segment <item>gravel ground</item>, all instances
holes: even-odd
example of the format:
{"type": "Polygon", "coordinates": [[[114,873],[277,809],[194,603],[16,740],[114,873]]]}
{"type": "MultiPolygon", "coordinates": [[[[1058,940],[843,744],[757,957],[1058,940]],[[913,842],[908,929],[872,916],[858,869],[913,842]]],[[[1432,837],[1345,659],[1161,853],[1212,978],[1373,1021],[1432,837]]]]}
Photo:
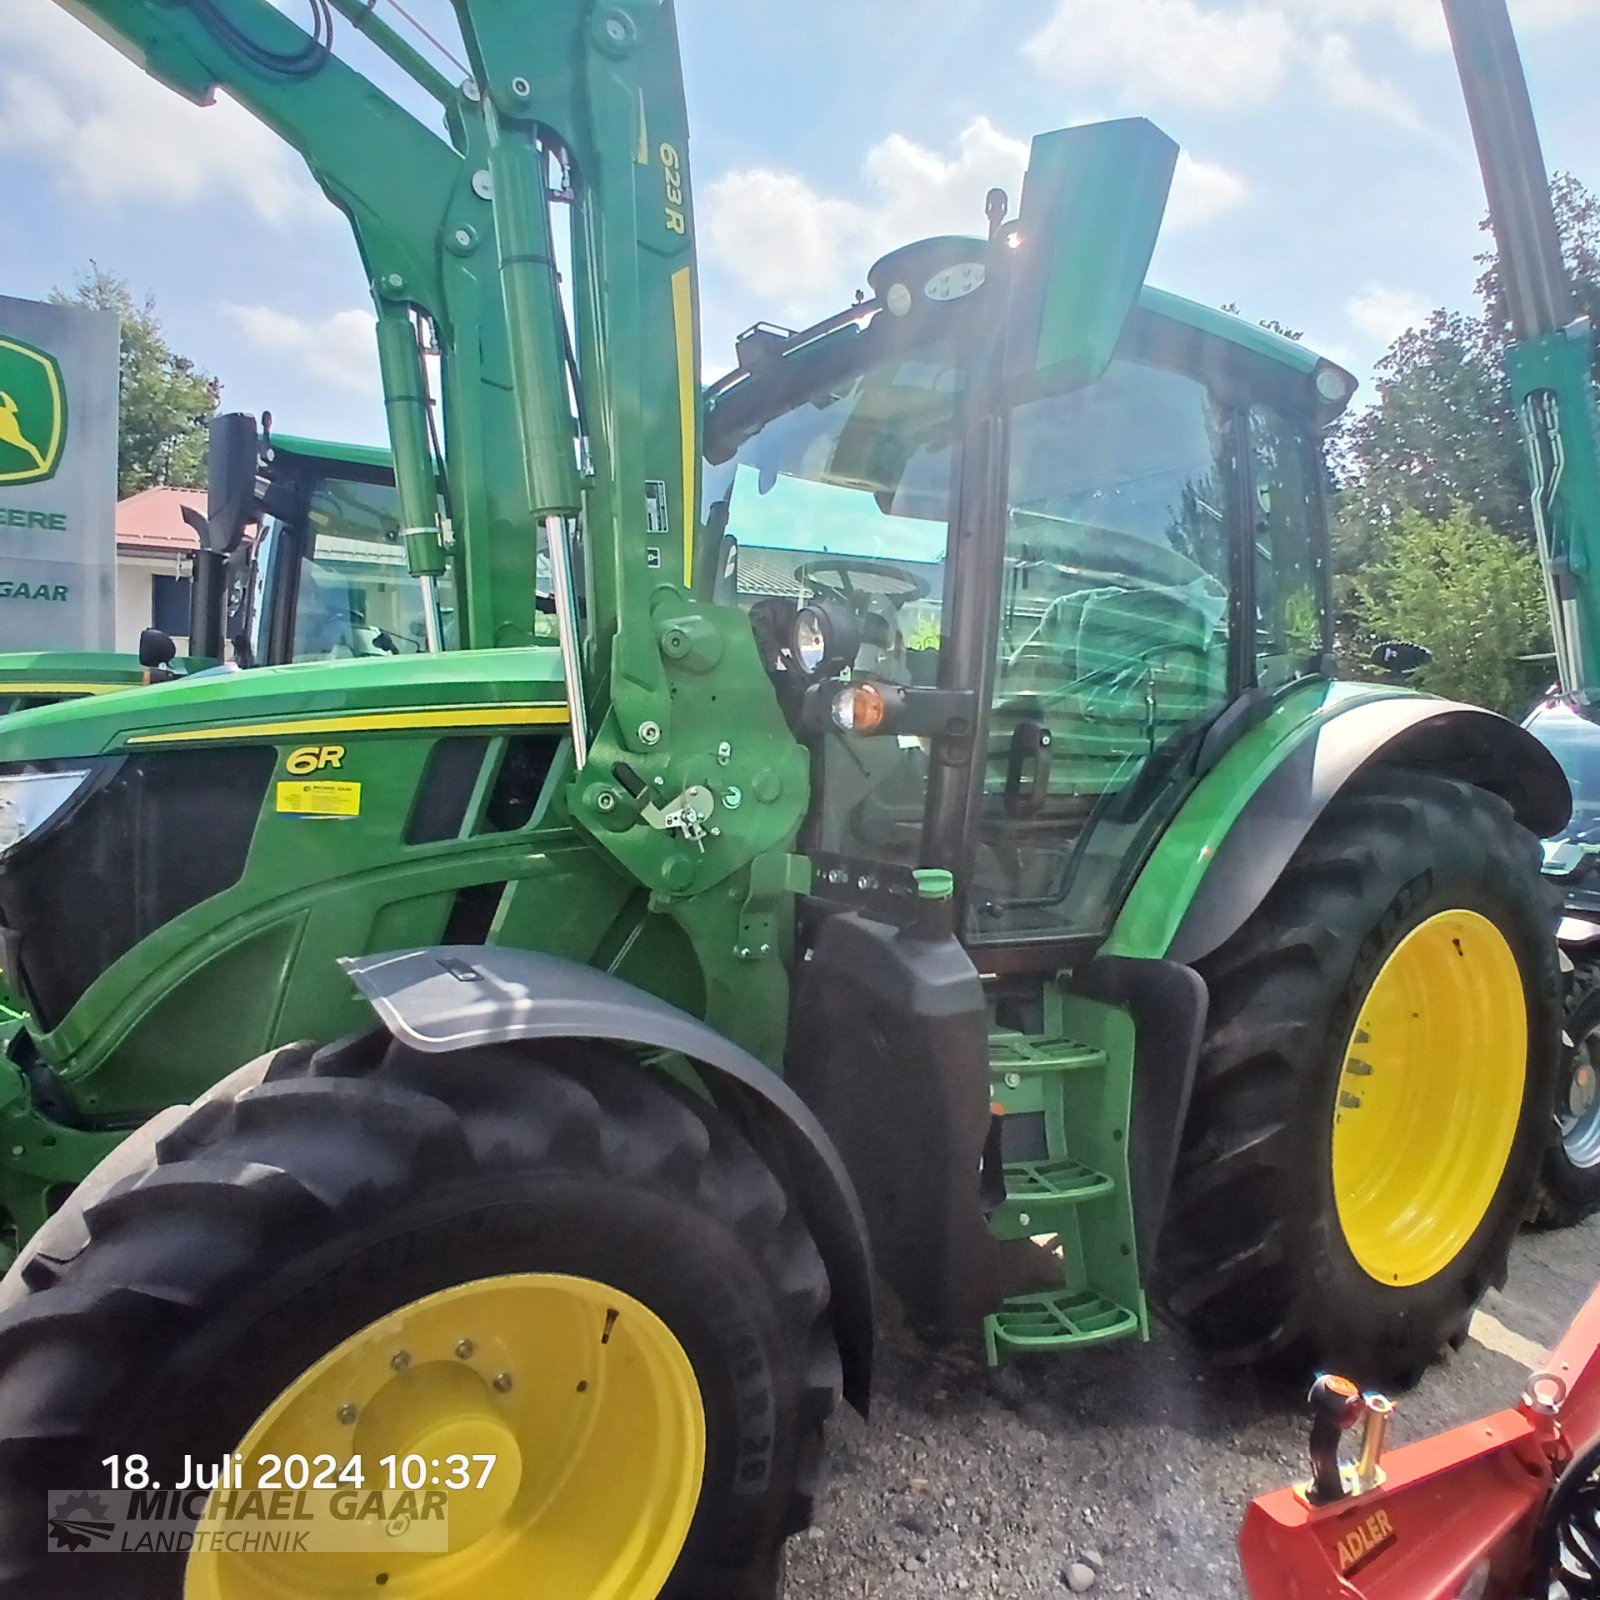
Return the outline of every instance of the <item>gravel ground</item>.
{"type": "MultiPolygon", "coordinates": [[[[1242,1593],[1233,1547],[1244,1506],[1254,1495],[1306,1475],[1306,1425],[1299,1396],[1241,1373],[1212,1368],[1178,1336],[1160,1327],[1149,1345],[1125,1344],[1054,1361],[1034,1357],[990,1374],[976,1345],[932,1353],[897,1324],[881,1329],[878,1380],[870,1425],[846,1410],[834,1421],[817,1526],[790,1544],[788,1600],[913,1600],[963,1593],[986,1597],[1095,1595],[1219,1597],[1242,1593]]],[[[1526,1235],[1516,1246],[1508,1289],[1486,1307],[1500,1324],[1542,1345],[1551,1342],[1600,1276],[1600,1219],[1563,1233],[1526,1235]]],[[[1512,1403],[1526,1370],[1521,1363],[1475,1341],[1433,1368],[1415,1393],[1404,1397],[1392,1438],[1396,1445],[1512,1403]]]]}

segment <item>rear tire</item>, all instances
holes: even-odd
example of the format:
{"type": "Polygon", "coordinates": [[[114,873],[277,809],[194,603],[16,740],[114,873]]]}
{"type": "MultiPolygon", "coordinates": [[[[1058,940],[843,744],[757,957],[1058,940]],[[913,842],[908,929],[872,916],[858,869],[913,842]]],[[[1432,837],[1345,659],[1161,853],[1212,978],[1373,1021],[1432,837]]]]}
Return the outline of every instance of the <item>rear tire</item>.
{"type": "Polygon", "coordinates": [[[1600,1209],[1600,1080],[1600,969],[1583,965],[1570,975],[1570,998],[1565,1020],[1562,1064],[1555,1092],[1555,1110],[1533,1202],[1532,1219],[1538,1227],[1572,1226],[1600,1209]]]}
{"type": "MultiPolygon", "coordinates": [[[[1548,1122],[1560,1038],[1553,914],[1539,874],[1538,846],[1501,800],[1462,782],[1390,769],[1358,778],[1319,819],[1261,906],[1224,946],[1198,964],[1211,992],[1210,1014],[1158,1261],[1157,1300],[1195,1341],[1228,1362],[1264,1362],[1298,1379],[1330,1366],[1365,1384],[1406,1385],[1447,1345],[1463,1337],[1472,1309],[1488,1287],[1503,1281],[1508,1248],[1528,1204],[1548,1122]],[[1514,1078],[1501,1079],[1496,1102],[1510,1108],[1488,1141],[1500,1168],[1475,1224],[1476,1199],[1443,1221],[1444,1265],[1383,1281],[1356,1258],[1365,1241],[1352,1221],[1376,1177],[1358,1195],[1335,1185],[1334,1126],[1363,1080],[1345,1077],[1359,1019],[1406,936],[1444,913],[1482,919],[1488,946],[1508,951],[1497,970],[1514,995],[1519,980],[1527,1021],[1520,1097],[1514,1078]]],[[[1430,1224],[1418,1190],[1396,1201],[1394,1232],[1430,1224]]],[[[1469,967],[1464,990],[1433,990],[1442,1028],[1473,983],[1469,967]]],[[[1452,1173],[1449,1146],[1416,1170],[1452,1173]]],[[[1432,996],[1402,1007],[1411,1027],[1432,996]]],[[[1446,1129],[1474,1127],[1465,1115],[1441,1120],[1446,1129]]],[[[1388,1082],[1413,1059],[1401,1051],[1388,1082]]],[[[1511,1056],[1522,1031],[1509,1021],[1511,1056]]],[[[1413,1170],[1392,1162],[1382,1172],[1413,1170]]]]}
{"type": "MultiPolygon", "coordinates": [[[[273,1403],[350,1336],[447,1289],[509,1274],[551,1274],[601,1285],[653,1311],[687,1359],[705,1430],[705,1473],[682,1553],[662,1593],[680,1600],[769,1600],[780,1583],[783,1538],[807,1523],[823,1424],[839,1392],[839,1360],[827,1318],[828,1280],[811,1238],[773,1176],[727,1119],[617,1051],[584,1043],[492,1047],[444,1057],[416,1055],[379,1033],[320,1051],[294,1046],[250,1065],[110,1161],[130,1168],[107,1184],[92,1179],[40,1235],[40,1247],[7,1282],[0,1322],[0,1596],[47,1600],[175,1600],[186,1592],[183,1556],[46,1553],[46,1491],[107,1487],[106,1455],[142,1453],[156,1481],[177,1484],[184,1455],[211,1462],[234,1450],[273,1403]]],[[[537,1575],[518,1570],[489,1588],[543,1598],[537,1575]]],[[[350,1595],[376,1593],[371,1572],[350,1595]]]]}

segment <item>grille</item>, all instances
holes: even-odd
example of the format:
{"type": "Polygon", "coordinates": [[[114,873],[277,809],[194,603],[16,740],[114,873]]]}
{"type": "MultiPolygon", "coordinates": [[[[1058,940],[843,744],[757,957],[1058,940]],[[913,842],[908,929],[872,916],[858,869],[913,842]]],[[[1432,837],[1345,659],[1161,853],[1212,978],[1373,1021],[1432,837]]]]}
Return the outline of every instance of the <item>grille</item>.
{"type": "Polygon", "coordinates": [[[276,754],[271,747],[153,752],[131,756],[60,820],[17,848],[0,868],[0,925],[5,931],[5,970],[17,980],[40,1028],[56,1027],[94,981],[142,940],[182,913],[232,886],[241,877],[276,754]]]}

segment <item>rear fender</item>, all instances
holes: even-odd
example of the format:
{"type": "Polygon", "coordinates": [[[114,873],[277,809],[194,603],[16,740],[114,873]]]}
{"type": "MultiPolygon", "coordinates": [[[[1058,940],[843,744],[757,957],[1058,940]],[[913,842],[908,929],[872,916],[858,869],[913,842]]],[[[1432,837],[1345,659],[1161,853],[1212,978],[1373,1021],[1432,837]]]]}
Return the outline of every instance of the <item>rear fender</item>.
{"type": "Polygon", "coordinates": [[[1374,767],[1405,768],[1470,782],[1506,800],[1520,824],[1541,837],[1559,830],[1569,818],[1571,797],[1565,776],[1549,751],[1527,732],[1494,712],[1406,692],[1362,694],[1353,686],[1340,686],[1346,695],[1326,701],[1288,740],[1281,737],[1262,771],[1267,729],[1249,735],[1200,780],[1135,881],[1105,953],[1157,957],[1192,965],[1225,944],[1259,906],[1327,806],[1359,774],[1374,767]]]}
{"type": "Polygon", "coordinates": [[[853,1185],[829,1137],[805,1103],[766,1065],[702,1021],[613,975],[550,954],[502,947],[438,946],[343,960],[341,965],[393,1036],[419,1053],[444,1054],[495,1043],[547,1039],[600,1039],[639,1049],[673,1051],[691,1060],[716,1104],[776,1144],[783,1171],[822,1256],[831,1284],[833,1325],[841,1353],[845,1397],[864,1414],[870,1397],[873,1351],[873,1272],[866,1225],[853,1185]]]}

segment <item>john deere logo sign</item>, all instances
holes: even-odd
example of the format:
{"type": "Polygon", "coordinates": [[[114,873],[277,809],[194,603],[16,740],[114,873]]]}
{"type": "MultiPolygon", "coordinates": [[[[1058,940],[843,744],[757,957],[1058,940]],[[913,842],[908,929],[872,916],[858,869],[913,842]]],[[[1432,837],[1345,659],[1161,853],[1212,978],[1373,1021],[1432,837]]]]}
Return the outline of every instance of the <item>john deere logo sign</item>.
{"type": "Polygon", "coordinates": [[[67,427],[66,393],[59,365],[52,355],[17,340],[0,335],[0,486],[28,484],[47,480],[55,474],[66,439],[67,427]]]}

